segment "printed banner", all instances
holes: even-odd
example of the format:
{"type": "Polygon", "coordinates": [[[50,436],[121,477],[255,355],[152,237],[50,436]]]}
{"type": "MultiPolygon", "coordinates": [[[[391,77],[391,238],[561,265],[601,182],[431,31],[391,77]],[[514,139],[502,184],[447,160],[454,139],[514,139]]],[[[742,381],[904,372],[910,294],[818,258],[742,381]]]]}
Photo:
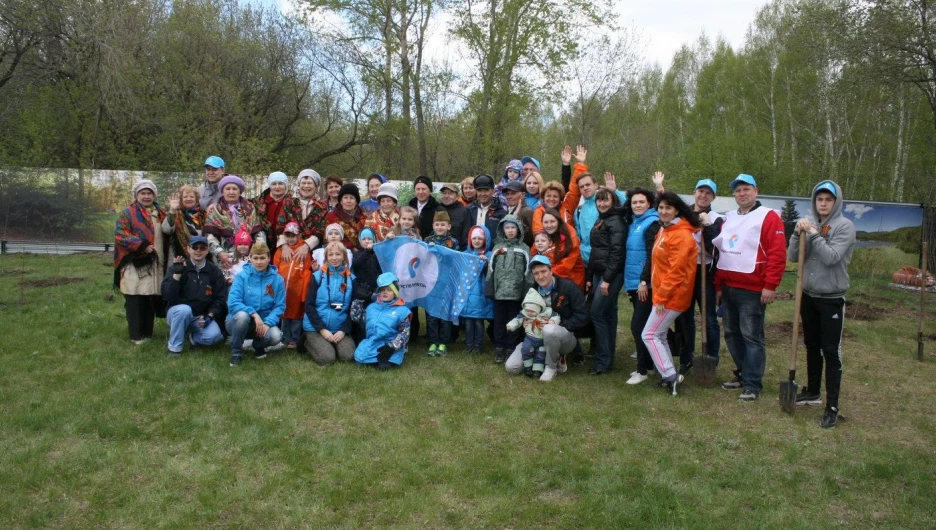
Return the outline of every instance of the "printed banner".
{"type": "Polygon", "coordinates": [[[401,297],[407,305],[423,307],[430,316],[457,323],[460,314],[485,262],[473,255],[455,251],[438,245],[429,245],[419,240],[402,235],[376,244],[374,250],[383,271],[394,273],[399,280],[401,297]]]}

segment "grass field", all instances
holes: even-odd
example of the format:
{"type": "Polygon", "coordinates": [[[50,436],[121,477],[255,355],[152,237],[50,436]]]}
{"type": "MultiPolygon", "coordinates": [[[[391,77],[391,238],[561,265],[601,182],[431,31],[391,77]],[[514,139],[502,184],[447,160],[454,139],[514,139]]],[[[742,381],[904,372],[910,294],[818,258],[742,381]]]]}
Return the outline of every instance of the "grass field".
{"type": "MultiPolygon", "coordinates": [[[[780,412],[776,383],[786,375],[793,301],[781,301],[768,308],[768,364],[764,392],[757,403],[738,403],[736,392],[697,387],[691,375],[676,399],[651,385],[625,386],[633,343],[621,326],[616,373],[589,378],[586,367],[575,367],[549,384],[507,374],[488,356],[464,357],[458,345],[444,358],[427,358],[424,345],[414,345],[401,369],[385,373],[353,365],[320,367],[294,353],[278,352],[261,362],[248,357],[238,370],[228,367],[229,352],[222,347],[185,352],[181,359],[165,358],[165,321],[157,323],[157,340],[138,347],[128,341],[121,296],[111,291],[110,255],[0,256],[0,314],[4,322],[0,395],[0,526],[6,528],[614,528],[637,527],[688,528],[933,528],[936,524],[936,339],[930,334],[925,362],[916,361],[917,294],[887,288],[884,256],[856,257],[862,277],[855,281],[847,313],[841,410],[846,419],[833,431],[818,428],[822,407],[798,409],[793,417],[780,412]]],[[[719,380],[727,379],[732,363],[725,352],[719,380]]],[[[621,323],[630,320],[629,304],[621,303],[621,323]]],[[[788,273],[782,290],[790,291],[796,277],[788,273]]]]}

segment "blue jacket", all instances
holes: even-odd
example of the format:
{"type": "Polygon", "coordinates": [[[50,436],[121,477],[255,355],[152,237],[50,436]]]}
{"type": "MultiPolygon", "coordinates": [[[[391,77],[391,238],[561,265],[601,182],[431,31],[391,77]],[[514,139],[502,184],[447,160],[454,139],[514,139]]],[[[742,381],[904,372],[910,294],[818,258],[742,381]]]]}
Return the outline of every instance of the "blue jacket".
{"type": "Polygon", "coordinates": [[[312,275],[307,292],[305,306],[305,314],[303,318],[303,331],[314,332],[325,329],[333,333],[342,331],[348,336],[351,330],[350,309],[354,292],[353,283],[355,279],[355,275],[342,276],[341,273],[347,269],[343,266],[338,270],[329,265],[330,274],[326,275],[322,270],[318,270],[312,275]]]}
{"type": "Polygon", "coordinates": [[[541,203],[541,200],[540,196],[534,195],[528,194],[530,193],[525,193],[524,199],[526,203],[530,208],[535,210],[541,203]]]}
{"type": "Polygon", "coordinates": [[[390,302],[376,302],[368,306],[365,315],[365,339],[359,343],[354,353],[355,361],[362,364],[372,364],[377,362],[378,350],[385,346],[390,345],[395,351],[388,361],[397,365],[402,364],[407,347],[409,336],[411,313],[410,309],[405,306],[403,300],[399,297],[390,302]]]}
{"type": "Polygon", "coordinates": [[[228,296],[228,309],[231,316],[241,311],[246,312],[249,316],[257,312],[267,326],[277,326],[286,308],[286,295],[285,282],[275,266],[269,265],[266,272],[259,272],[249,263],[244,265],[242,272],[235,277],[228,296]]]}
{"type": "MultiPolygon", "coordinates": [[[[486,277],[487,267],[482,267],[476,282],[468,294],[468,298],[459,317],[467,318],[486,319],[493,319],[493,300],[485,296],[486,277]]],[[[489,230],[484,226],[477,227],[484,231],[486,244],[486,248],[484,254],[489,261],[491,258],[491,248],[493,242],[489,230]]],[[[470,248],[463,252],[474,255],[478,255],[478,251],[470,248]]]]}
{"type": "MultiPolygon", "coordinates": [[[[625,275],[624,286],[625,291],[632,291],[637,289],[649,258],[645,235],[655,221],[659,227],[659,215],[655,209],[650,209],[640,216],[634,216],[628,229],[626,245],[626,254],[624,271],[625,275]]],[[[649,288],[649,279],[645,279],[648,283],[649,288]]]]}
{"type": "MultiPolygon", "coordinates": [[[[586,199],[576,210],[574,215],[575,219],[575,227],[580,239],[580,251],[586,267],[588,266],[591,253],[591,232],[599,217],[596,202],[596,195],[593,194],[590,198],[586,199]]],[[[621,204],[626,204],[627,195],[618,190],[614,190],[621,204]]]]}

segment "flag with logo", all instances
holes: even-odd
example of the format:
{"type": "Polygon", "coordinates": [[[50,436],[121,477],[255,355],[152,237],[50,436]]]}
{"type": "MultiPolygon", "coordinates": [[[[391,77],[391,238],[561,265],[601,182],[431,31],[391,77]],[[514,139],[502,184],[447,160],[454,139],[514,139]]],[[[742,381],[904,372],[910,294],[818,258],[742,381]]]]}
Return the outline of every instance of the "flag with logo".
{"type": "Polygon", "coordinates": [[[408,306],[422,306],[430,316],[456,323],[461,312],[485,262],[473,254],[455,251],[439,245],[429,245],[417,239],[402,236],[397,237],[375,244],[374,250],[383,271],[394,273],[399,280],[400,296],[408,306]]]}

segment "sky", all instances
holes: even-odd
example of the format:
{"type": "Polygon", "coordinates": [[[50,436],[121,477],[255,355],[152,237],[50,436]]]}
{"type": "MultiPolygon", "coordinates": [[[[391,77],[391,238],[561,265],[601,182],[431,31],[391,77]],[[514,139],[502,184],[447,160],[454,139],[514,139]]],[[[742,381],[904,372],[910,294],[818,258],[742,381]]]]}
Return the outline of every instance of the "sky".
{"type": "MultiPolygon", "coordinates": [[[[618,1],[615,7],[619,26],[636,29],[643,37],[645,59],[650,63],[657,62],[665,71],[669,67],[673,54],[684,44],[693,44],[704,31],[713,42],[719,34],[737,49],[743,44],[745,34],[757,11],[767,0],[652,0],[632,1],[618,1]]],[[[433,59],[454,63],[458,71],[461,59],[456,46],[450,43],[446,34],[447,20],[440,20],[427,48],[433,59]]],[[[291,11],[291,0],[265,0],[277,3],[282,11],[291,11]]]]}

